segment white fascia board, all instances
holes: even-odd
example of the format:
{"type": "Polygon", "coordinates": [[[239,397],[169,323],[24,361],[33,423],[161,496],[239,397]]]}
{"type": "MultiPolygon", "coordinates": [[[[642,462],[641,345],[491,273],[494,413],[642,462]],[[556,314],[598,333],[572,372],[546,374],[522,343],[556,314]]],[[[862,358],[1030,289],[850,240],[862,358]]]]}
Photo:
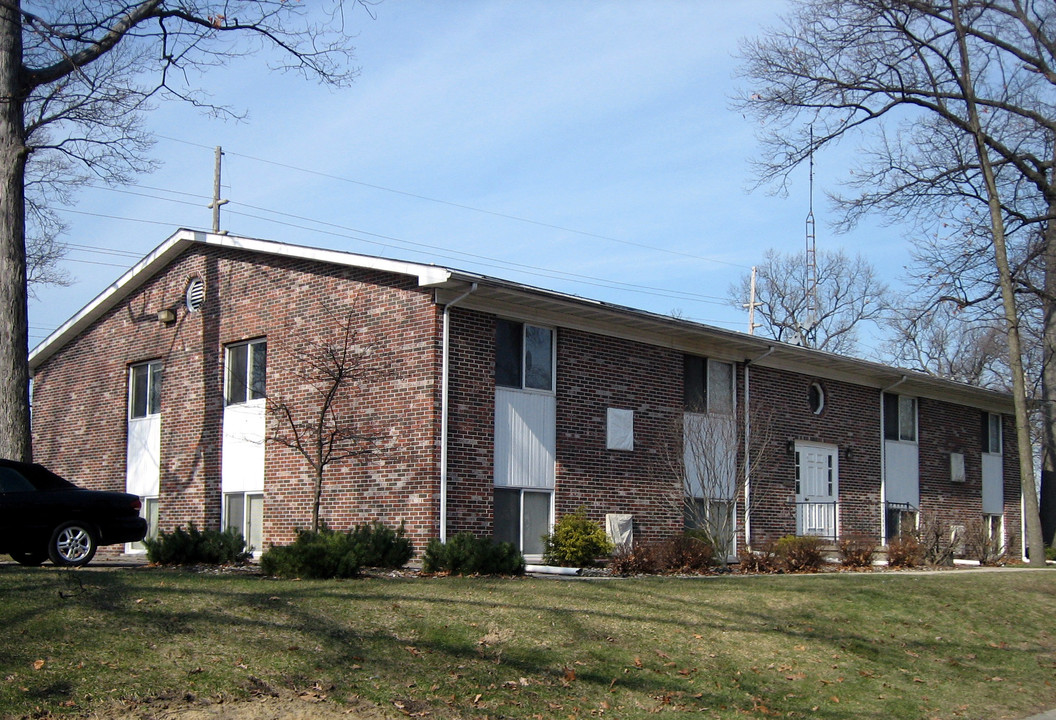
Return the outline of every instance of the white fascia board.
{"type": "Polygon", "coordinates": [[[272,241],[215,234],[195,233],[199,242],[215,246],[241,249],[266,254],[323,262],[323,263],[375,270],[408,276],[416,276],[420,287],[429,287],[444,284],[452,277],[452,270],[438,266],[425,265],[333,250],[294,245],[272,241]]]}
{"type": "Polygon", "coordinates": [[[81,332],[120,301],[191,244],[200,233],[184,230],[180,230],[163,242],[105,289],[71,318],[53,332],[33,349],[29,355],[29,364],[31,372],[60,348],[70,339],[81,332]]]}
{"type": "Polygon", "coordinates": [[[186,249],[195,243],[227,248],[235,248],[258,253],[318,261],[331,264],[375,270],[417,278],[420,287],[441,286],[452,278],[452,271],[443,267],[390,260],[382,258],[256,239],[181,229],[172,235],[126,272],[65,323],[53,332],[30,352],[29,361],[31,372],[58,350],[68,341],[84,330],[186,249]]]}

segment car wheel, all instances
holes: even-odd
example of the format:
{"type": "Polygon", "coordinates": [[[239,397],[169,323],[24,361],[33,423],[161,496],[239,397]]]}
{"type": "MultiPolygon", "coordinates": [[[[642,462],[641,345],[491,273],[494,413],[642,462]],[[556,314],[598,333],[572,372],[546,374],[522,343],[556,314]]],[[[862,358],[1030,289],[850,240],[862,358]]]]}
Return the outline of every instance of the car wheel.
{"type": "Polygon", "coordinates": [[[94,531],[83,523],[75,522],[70,522],[59,526],[53,533],[48,548],[48,554],[53,564],[58,566],[75,567],[85,565],[94,557],[98,542],[94,531]]]}
{"type": "Polygon", "coordinates": [[[44,560],[48,558],[48,554],[46,550],[27,550],[21,551],[17,550],[11,552],[10,555],[19,565],[35,567],[41,565],[44,560]]]}

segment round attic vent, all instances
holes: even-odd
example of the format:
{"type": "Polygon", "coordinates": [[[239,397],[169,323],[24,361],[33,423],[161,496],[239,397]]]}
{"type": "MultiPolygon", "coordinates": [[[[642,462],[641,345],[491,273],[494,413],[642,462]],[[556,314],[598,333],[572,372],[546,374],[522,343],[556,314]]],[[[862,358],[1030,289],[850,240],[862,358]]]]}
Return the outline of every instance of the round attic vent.
{"type": "Polygon", "coordinates": [[[192,312],[196,312],[200,310],[204,302],[205,296],[205,286],[203,281],[199,278],[192,278],[188,283],[185,292],[185,304],[188,310],[192,312]]]}
{"type": "Polygon", "coordinates": [[[825,394],[824,390],[818,382],[812,383],[808,391],[808,403],[812,413],[816,415],[821,414],[825,406],[825,394]]]}

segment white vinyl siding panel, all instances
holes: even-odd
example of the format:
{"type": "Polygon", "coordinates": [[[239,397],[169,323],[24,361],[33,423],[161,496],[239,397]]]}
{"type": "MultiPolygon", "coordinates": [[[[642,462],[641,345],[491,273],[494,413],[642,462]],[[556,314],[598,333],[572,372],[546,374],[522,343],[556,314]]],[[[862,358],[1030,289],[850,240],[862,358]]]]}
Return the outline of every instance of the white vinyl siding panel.
{"type": "Polygon", "coordinates": [[[528,487],[552,489],[554,485],[556,448],[556,401],[553,395],[499,387],[496,391],[495,420],[495,485],[501,487],[528,487]]]}
{"type": "Polygon", "coordinates": [[[885,500],[889,503],[905,503],[915,508],[920,508],[919,473],[919,450],[915,443],[889,440],[884,442],[885,462],[885,500]]]}
{"type": "Polygon", "coordinates": [[[224,407],[221,472],[222,491],[226,493],[241,492],[262,492],[264,488],[266,407],[263,399],[224,407]]]}
{"type": "Polygon", "coordinates": [[[1004,513],[1003,478],[1003,459],[1001,454],[993,453],[982,453],[982,513],[988,515],[1000,515],[1004,513]]]}
{"type": "Polygon", "coordinates": [[[737,472],[736,452],[737,448],[736,424],[732,417],[707,415],[702,413],[685,413],[683,421],[684,428],[683,447],[687,489],[690,497],[732,501],[736,495],[737,472]]]}
{"type": "Polygon", "coordinates": [[[141,418],[129,419],[128,426],[126,464],[126,492],[143,497],[159,495],[161,419],[161,415],[149,415],[141,418]]]}

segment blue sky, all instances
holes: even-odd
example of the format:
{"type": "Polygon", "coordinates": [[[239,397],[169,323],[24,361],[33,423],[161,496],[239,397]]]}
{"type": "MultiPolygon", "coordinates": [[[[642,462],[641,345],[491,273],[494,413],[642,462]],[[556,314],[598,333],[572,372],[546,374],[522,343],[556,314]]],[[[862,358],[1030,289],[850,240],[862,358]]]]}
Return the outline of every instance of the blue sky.
{"type": "MultiPolygon", "coordinates": [[[[224,148],[222,225],[229,233],[448,266],[740,330],[747,328],[747,313],[724,303],[728,287],[771,247],[801,253],[807,204],[806,168],[786,198],[753,191],[748,160],[757,149],[752,121],[731,110],[738,39],[777,21],[784,0],[688,0],[535,2],[389,0],[375,7],[375,19],[356,11],[358,78],[350,88],[334,91],[293,76],[269,73],[263,56],[250,57],[209,72],[200,82],[217,101],[249,112],[246,123],[223,122],[178,104],[162,104],[148,119],[159,139],[153,153],[164,165],[132,188],[87,190],[63,216],[70,226],[67,268],[77,281],[69,288],[42,288],[30,303],[30,345],[35,345],[179,227],[210,228],[214,146],[224,148]]],[[[894,285],[909,247],[899,229],[871,226],[841,237],[828,230],[822,193],[846,173],[846,156],[817,157],[815,210],[818,221],[818,248],[863,253],[894,285]]]]}

